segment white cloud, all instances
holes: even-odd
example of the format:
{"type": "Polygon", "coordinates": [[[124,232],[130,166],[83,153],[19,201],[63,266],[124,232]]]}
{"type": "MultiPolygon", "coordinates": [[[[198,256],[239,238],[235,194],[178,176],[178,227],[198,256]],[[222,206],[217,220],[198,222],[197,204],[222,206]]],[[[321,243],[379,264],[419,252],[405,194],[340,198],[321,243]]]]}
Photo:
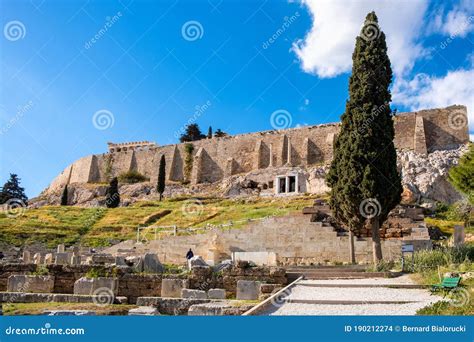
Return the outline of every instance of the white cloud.
{"type": "Polygon", "coordinates": [[[428,26],[428,33],[439,33],[454,37],[464,37],[474,29],[474,16],[470,14],[474,9],[474,2],[471,0],[462,0],[449,11],[445,14],[445,9],[438,9],[436,13],[431,16],[432,18],[428,26]]]}
{"type": "Polygon", "coordinates": [[[327,77],[334,77],[342,73],[350,71],[352,63],[352,52],[354,48],[355,39],[359,32],[367,13],[374,10],[379,18],[379,25],[386,34],[389,54],[395,74],[402,75],[411,70],[416,59],[424,55],[424,50],[417,40],[423,26],[423,18],[428,6],[427,0],[415,0],[402,2],[387,0],[368,0],[356,1],[334,0],[303,0],[304,5],[308,8],[313,19],[313,26],[304,39],[294,43],[293,50],[299,58],[304,71],[315,74],[322,78],[327,77]]]}
{"type": "Polygon", "coordinates": [[[394,103],[402,104],[413,110],[444,107],[455,104],[460,104],[465,105],[468,109],[469,131],[474,131],[474,81],[474,67],[469,69],[461,69],[452,71],[448,71],[446,75],[441,77],[434,77],[423,73],[417,74],[412,80],[406,80],[398,79],[395,83],[392,90],[394,103]]]}

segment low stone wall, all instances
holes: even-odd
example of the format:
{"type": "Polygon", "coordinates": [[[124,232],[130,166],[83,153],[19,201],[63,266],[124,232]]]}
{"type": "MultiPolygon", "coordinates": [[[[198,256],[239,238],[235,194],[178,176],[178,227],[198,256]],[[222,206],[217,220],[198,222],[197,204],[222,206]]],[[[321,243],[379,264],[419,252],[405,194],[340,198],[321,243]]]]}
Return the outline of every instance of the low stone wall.
{"type": "MultiPolygon", "coordinates": [[[[137,297],[144,296],[160,296],[162,274],[143,274],[129,273],[126,269],[115,268],[115,271],[119,279],[117,296],[123,296],[129,298],[129,303],[134,303],[137,297]]],[[[86,274],[90,270],[98,266],[84,265],[71,266],[61,265],[48,265],[47,268],[49,272],[48,275],[54,277],[54,285],[52,293],[69,294],[74,294],[74,283],[86,274]]],[[[37,265],[31,264],[0,264],[0,291],[3,292],[7,291],[8,278],[13,275],[24,275],[33,273],[37,270],[37,265]]],[[[101,266],[100,268],[107,273],[112,274],[114,268],[112,266],[101,266]]]]}
{"type": "MultiPolygon", "coordinates": [[[[129,268],[116,267],[102,267],[102,271],[117,278],[118,286],[117,297],[127,297],[129,303],[135,303],[138,297],[161,297],[162,278],[187,280],[187,285],[191,289],[206,291],[210,289],[225,289],[228,297],[235,297],[237,280],[256,280],[264,283],[285,285],[287,281],[285,269],[276,267],[251,267],[245,262],[239,262],[235,265],[218,272],[209,267],[194,267],[189,274],[167,274],[164,278],[162,274],[153,274],[131,273],[129,268]]],[[[73,294],[75,282],[86,274],[94,266],[86,265],[71,266],[57,265],[48,265],[49,275],[54,281],[53,294],[73,294]]],[[[13,275],[23,275],[36,271],[37,265],[23,264],[0,264],[0,280],[4,280],[0,292],[6,293],[7,287],[6,279],[13,275]]]]}

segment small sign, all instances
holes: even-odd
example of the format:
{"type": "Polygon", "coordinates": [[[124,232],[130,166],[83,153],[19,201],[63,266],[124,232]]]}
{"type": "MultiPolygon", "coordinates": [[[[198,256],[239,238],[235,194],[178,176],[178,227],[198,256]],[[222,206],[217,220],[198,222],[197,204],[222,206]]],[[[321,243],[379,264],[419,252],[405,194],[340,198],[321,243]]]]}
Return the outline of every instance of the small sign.
{"type": "Polygon", "coordinates": [[[405,244],[407,245],[402,245],[402,252],[414,252],[414,245],[412,244],[405,244]]]}

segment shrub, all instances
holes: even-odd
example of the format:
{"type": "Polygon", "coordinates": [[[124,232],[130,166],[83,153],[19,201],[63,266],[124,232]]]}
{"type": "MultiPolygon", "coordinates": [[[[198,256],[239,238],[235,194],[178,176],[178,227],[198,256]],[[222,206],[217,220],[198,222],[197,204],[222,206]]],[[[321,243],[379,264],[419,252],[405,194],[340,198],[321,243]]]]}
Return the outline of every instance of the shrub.
{"type": "Polygon", "coordinates": [[[118,176],[118,180],[122,183],[128,183],[130,184],[142,182],[149,181],[149,178],[148,178],[137,171],[133,170],[131,170],[126,172],[122,173],[118,176]]]}

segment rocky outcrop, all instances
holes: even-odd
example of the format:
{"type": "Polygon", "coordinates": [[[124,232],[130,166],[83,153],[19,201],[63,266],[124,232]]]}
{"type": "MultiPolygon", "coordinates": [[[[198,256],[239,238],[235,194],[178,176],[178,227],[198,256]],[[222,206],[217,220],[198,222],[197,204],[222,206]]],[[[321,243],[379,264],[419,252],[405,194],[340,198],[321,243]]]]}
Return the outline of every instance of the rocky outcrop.
{"type": "Polygon", "coordinates": [[[459,159],[468,149],[467,144],[456,149],[435,151],[427,155],[419,154],[412,151],[404,151],[398,152],[398,165],[401,172],[404,189],[403,198],[405,202],[430,204],[434,201],[449,203],[455,202],[461,199],[460,195],[451,185],[447,179],[448,172],[451,167],[457,164],[459,159]]]}

